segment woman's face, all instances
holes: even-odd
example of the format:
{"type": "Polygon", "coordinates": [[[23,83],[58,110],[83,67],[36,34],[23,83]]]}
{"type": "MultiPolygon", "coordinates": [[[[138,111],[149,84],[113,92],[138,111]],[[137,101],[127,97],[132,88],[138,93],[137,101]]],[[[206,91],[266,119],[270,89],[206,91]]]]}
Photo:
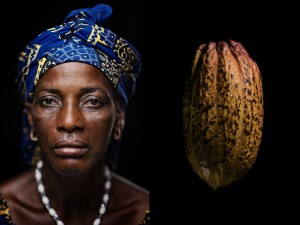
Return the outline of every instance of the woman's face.
{"type": "Polygon", "coordinates": [[[49,163],[57,172],[67,175],[76,175],[84,173],[101,160],[103,160],[108,146],[115,132],[120,132],[120,120],[124,119],[119,111],[113,97],[113,89],[107,78],[101,71],[90,65],[77,62],[68,62],[56,66],[48,70],[40,80],[37,85],[34,100],[31,106],[31,110],[29,114],[29,120],[34,131],[36,132],[43,159],[49,163]]]}

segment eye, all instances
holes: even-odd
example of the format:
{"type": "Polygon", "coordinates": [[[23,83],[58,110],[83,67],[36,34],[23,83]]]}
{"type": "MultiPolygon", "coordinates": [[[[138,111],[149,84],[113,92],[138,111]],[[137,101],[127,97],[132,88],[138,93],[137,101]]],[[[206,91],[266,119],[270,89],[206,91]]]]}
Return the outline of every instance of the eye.
{"type": "Polygon", "coordinates": [[[87,102],[94,106],[97,105],[102,104],[99,100],[95,99],[91,99],[87,102]]]}
{"type": "Polygon", "coordinates": [[[44,98],[40,100],[40,105],[48,107],[51,106],[57,106],[58,104],[54,99],[50,98],[44,98]]]}
{"type": "Polygon", "coordinates": [[[90,98],[86,100],[83,105],[86,107],[94,108],[98,108],[102,107],[105,103],[105,101],[98,98],[90,98]]]}

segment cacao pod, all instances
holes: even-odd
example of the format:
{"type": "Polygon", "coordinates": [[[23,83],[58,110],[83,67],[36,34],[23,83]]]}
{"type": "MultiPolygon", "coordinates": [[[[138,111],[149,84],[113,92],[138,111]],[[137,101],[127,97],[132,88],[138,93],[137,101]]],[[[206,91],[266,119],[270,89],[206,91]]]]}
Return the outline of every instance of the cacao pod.
{"type": "Polygon", "coordinates": [[[183,99],[183,122],[185,149],[189,163],[198,176],[204,180],[214,191],[224,187],[244,176],[252,167],[256,160],[262,138],[264,109],[263,106],[263,92],[261,74],[257,64],[249,55],[242,44],[232,40],[227,41],[211,42],[205,44],[201,44],[197,50],[192,66],[190,76],[186,78],[183,99]]]}

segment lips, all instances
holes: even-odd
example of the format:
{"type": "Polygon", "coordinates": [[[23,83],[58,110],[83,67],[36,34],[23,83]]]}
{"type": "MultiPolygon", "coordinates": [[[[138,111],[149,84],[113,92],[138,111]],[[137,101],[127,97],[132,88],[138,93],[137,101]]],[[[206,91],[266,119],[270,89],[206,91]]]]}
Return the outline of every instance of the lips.
{"type": "Polygon", "coordinates": [[[82,156],[88,151],[89,147],[88,145],[81,141],[76,140],[68,141],[64,140],[56,143],[53,148],[52,148],[57,155],[64,158],[77,158],[82,156]]]}

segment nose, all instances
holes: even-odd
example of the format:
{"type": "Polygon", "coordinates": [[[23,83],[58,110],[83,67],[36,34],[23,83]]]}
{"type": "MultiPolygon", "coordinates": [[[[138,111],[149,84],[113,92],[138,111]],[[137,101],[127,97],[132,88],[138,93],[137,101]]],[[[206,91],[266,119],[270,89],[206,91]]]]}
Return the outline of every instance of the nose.
{"type": "Polygon", "coordinates": [[[66,131],[69,133],[71,133],[75,131],[83,131],[84,129],[84,117],[81,109],[80,106],[73,101],[69,101],[64,103],[62,108],[60,110],[57,117],[57,130],[60,131],[66,131]]]}

